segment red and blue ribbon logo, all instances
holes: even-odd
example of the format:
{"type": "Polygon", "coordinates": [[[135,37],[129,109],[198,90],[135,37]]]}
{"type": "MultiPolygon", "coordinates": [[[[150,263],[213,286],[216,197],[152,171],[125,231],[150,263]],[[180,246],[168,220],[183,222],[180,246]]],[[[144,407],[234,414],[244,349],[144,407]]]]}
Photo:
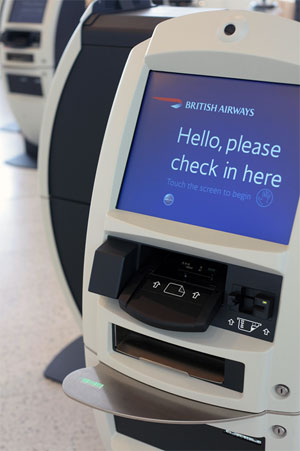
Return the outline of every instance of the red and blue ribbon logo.
{"type": "Polygon", "coordinates": [[[171,105],[169,105],[173,108],[177,109],[181,107],[183,102],[182,101],[181,99],[176,98],[158,97],[154,97],[152,98],[160,101],[174,103],[171,105]]]}

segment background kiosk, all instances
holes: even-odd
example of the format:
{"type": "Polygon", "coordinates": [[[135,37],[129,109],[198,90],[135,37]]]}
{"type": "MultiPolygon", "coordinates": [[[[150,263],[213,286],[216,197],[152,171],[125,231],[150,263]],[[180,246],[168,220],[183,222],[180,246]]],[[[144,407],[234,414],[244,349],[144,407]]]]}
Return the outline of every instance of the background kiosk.
{"type": "Polygon", "coordinates": [[[296,269],[299,265],[299,27],[298,23],[258,13],[219,11],[173,19],[158,25],[151,40],[137,46],[131,53],[121,80],[108,123],[96,176],[89,219],[84,278],[83,319],[87,368],[74,372],[65,379],[63,386],[68,396],[100,410],[95,414],[107,449],[222,450],[298,450],[300,446],[299,427],[299,277],[296,269]]]}
{"type": "Polygon", "coordinates": [[[49,91],[54,72],[62,53],[84,10],[85,5],[83,0],[5,0],[1,20],[2,42],[0,56],[5,88],[10,106],[24,136],[26,145],[26,154],[17,157],[9,161],[12,164],[32,167],[36,167],[37,149],[42,117],[46,98],[49,91]]]}

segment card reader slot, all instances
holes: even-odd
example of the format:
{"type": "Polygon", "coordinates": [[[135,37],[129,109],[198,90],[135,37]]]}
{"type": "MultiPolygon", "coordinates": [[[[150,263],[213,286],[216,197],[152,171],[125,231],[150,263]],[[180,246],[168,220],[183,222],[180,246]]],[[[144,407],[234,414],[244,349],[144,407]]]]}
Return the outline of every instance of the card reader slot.
{"type": "Polygon", "coordinates": [[[211,289],[215,289],[215,284],[211,283],[213,282],[213,278],[212,276],[202,275],[197,274],[199,273],[191,272],[192,271],[187,272],[186,270],[178,269],[178,278],[187,282],[192,283],[197,285],[204,284],[207,288],[211,289]]]}
{"type": "Polygon", "coordinates": [[[40,32],[35,31],[17,30],[4,30],[1,37],[1,42],[7,47],[21,49],[32,47],[40,47],[40,41],[41,37],[40,32]]]}
{"type": "Polygon", "coordinates": [[[170,368],[184,373],[192,377],[218,384],[224,384],[225,359],[218,357],[202,353],[168,343],[125,329],[119,326],[114,326],[114,350],[131,357],[152,362],[158,365],[170,368]]]}

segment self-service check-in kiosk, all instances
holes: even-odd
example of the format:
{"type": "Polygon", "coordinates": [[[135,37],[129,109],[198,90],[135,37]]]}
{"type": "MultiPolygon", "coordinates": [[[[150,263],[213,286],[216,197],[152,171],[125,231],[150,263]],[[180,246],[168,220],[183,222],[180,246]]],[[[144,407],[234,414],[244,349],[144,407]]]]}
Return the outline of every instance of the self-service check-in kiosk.
{"type": "MultiPolygon", "coordinates": [[[[84,252],[89,210],[97,163],[108,117],[122,71],[130,51],[137,44],[150,37],[156,25],[166,19],[194,12],[199,12],[201,8],[181,8],[162,6],[153,8],[148,1],[131,4],[125,1],[116,6],[111,3],[106,4],[95,1],[82,18],[80,25],[74,33],[54,78],[45,111],[39,143],[39,167],[40,189],[44,206],[44,216],[54,263],[67,300],[78,322],[81,323],[82,303],[82,287],[84,252]]],[[[237,2],[223,2],[223,6],[237,6],[237,2]]],[[[242,4],[247,7],[248,1],[242,4]]]]}
{"type": "Polygon", "coordinates": [[[107,126],[96,176],[89,219],[84,280],[83,318],[87,368],[71,373],[62,386],[69,396],[98,410],[96,416],[106,449],[223,450],[298,450],[300,446],[299,425],[299,237],[299,23],[258,13],[219,11],[192,15],[170,20],[158,25],[151,40],[138,45],[131,53],[121,80],[107,126]]]}
{"type": "Polygon", "coordinates": [[[62,53],[84,10],[84,0],[5,0],[1,21],[1,52],[0,56],[5,87],[10,106],[24,136],[26,145],[26,154],[9,161],[12,164],[23,165],[32,167],[36,166],[37,148],[43,112],[46,98],[49,91],[54,72],[62,53]]]}

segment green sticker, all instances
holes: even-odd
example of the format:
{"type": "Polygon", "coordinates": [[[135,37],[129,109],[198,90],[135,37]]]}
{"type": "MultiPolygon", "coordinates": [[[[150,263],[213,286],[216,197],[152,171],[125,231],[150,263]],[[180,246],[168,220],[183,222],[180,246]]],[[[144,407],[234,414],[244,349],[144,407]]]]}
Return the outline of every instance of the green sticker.
{"type": "Polygon", "coordinates": [[[104,385],[99,382],[94,381],[88,378],[81,378],[81,382],[94,387],[100,389],[104,386],[104,385]]]}

